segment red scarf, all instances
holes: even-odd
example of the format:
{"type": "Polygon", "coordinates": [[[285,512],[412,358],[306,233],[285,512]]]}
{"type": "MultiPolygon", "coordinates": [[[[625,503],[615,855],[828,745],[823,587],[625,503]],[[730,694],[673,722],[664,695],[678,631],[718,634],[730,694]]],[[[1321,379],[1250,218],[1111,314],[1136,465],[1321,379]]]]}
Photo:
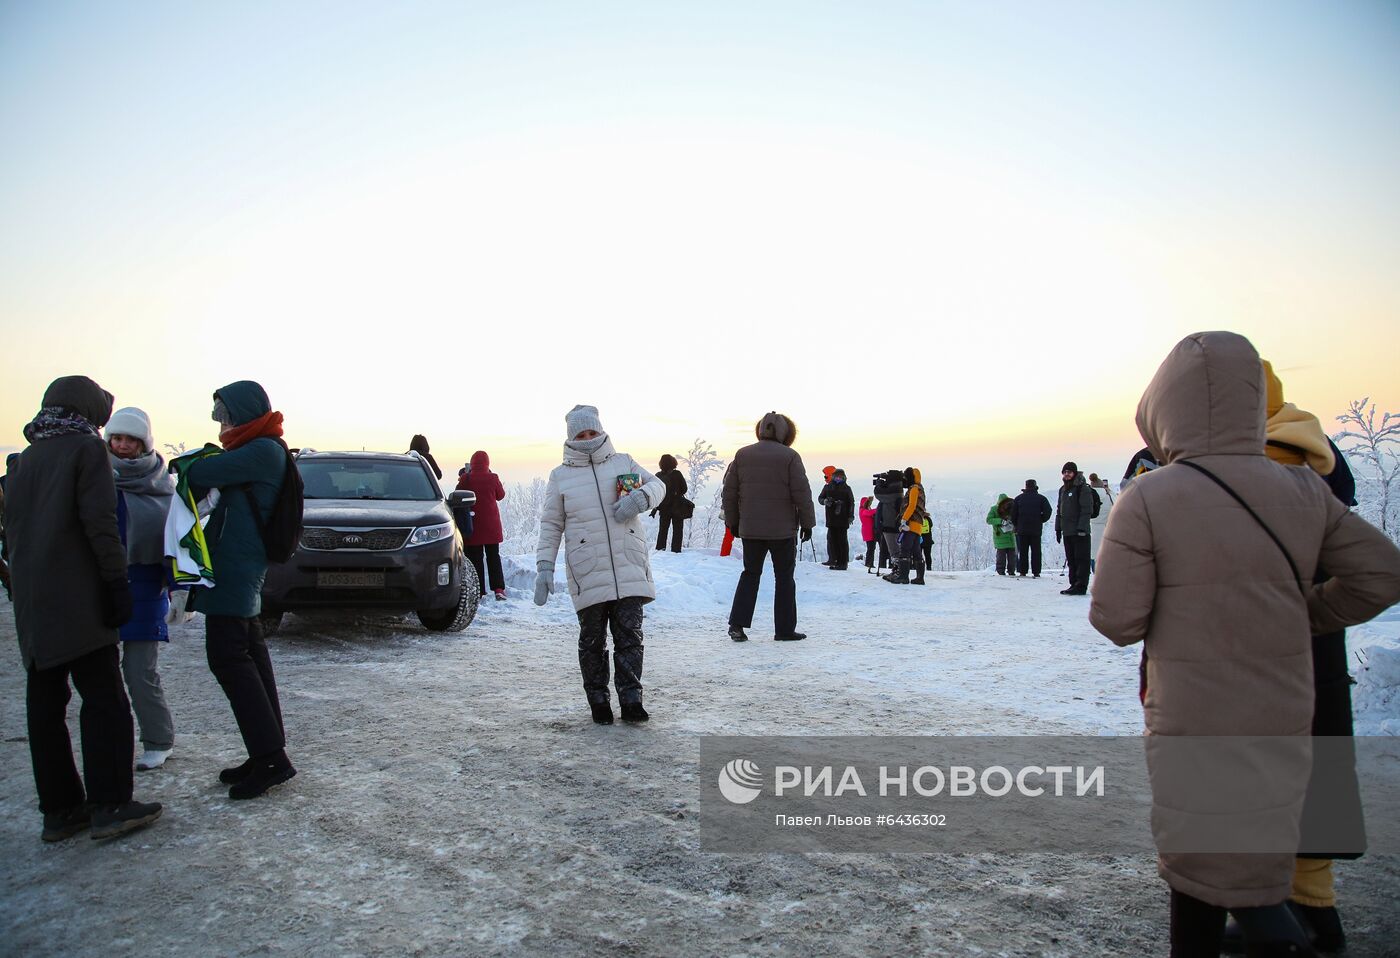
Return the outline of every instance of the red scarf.
{"type": "Polygon", "coordinates": [[[225,450],[233,450],[259,438],[277,438],[283,436],[283,413],[274,410],[250,422],[221,431],[220,442],[225,450]]]}

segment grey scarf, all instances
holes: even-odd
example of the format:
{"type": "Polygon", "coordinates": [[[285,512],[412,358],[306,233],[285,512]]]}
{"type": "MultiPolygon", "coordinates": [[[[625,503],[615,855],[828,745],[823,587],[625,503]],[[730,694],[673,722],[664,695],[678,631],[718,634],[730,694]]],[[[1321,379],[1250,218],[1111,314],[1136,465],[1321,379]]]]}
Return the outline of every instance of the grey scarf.
{"type": "Polygon", "coordinates": [[[164,558],[164,529],[167,515],[175,490],[174,481],[165,470],[165,463],[159,453],[151,452],[136,459],[128,460],[110,456],[117,490],[124,496],[127,510],[126,531],[127,558],[129,564],[161,564],[164,558]]]}
{"type": "Polygon", "coordinates": [[[604,433],[590,439],[584,440],[568,440],[564,443],[565,449],[565,462],[577,465],[601,461],[612,454],[609,435],[604,433]],[[600,450],[604,454],[599,456],[600,450]]]}

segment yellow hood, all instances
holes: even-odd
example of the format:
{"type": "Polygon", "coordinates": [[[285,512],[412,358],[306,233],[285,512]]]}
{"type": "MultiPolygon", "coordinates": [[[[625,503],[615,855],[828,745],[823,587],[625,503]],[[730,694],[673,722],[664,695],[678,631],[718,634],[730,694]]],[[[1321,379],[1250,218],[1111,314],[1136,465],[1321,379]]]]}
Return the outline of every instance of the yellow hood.
{"type": "Polygon", "coordinates": [[[1283,464],[1296,465],[1306,464],[1321,476],[1328,476],[1336,466],[1334,453],[1317,417],[1283,400],[1283,386],[1268,361],[1261,361],[1265,376],[1267,397],[1266,452],[1270,459],[1283,464]],[[1291,448],[1284,448],[1271,443],[1282,443],[1291,448]]]}

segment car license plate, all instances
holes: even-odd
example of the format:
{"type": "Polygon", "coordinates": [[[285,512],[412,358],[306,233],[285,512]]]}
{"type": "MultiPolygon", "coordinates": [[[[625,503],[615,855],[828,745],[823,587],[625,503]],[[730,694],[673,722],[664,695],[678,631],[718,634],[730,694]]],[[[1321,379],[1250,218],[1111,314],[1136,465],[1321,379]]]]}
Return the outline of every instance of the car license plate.
{"type": "Polygon", "coordinates": [[[385,575],[383,571],[363,572],[341,572],[321,571],[317,573],[317,587],[326,588],[383,588],[385,583],[385,575]]]}

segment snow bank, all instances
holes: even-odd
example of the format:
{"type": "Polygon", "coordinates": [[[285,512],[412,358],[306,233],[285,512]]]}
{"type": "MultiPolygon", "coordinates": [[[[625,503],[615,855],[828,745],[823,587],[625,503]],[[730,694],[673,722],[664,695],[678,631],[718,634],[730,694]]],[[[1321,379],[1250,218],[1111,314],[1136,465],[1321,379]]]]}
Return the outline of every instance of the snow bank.
{"type": "Polygon", "coordinates": [[[1372,622],[1352,630],[1347,638],[1355,686],[1353,690],[1353,706],[1356,735],[1400,735],[1400,606],[1395,606],[1372,622]]]}

